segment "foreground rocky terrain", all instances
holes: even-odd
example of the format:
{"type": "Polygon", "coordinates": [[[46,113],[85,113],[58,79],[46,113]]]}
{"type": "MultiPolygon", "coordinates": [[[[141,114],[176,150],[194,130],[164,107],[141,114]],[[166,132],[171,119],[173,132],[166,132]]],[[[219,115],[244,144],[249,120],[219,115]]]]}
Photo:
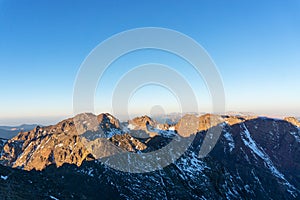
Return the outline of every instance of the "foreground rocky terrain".
{"type": "MultiPolygon", "coordinates": [[[[146,116],[136,118],[127,122],[120,122],[114,117],[107,113],[96,116],[92,114],[82,114],[49,127],[37,127],[31,131],[21,132],[11,140],[0,140],[1,157],[0,174],[0,199],[7,199],[145,199],[300,199],[300,131],[298,119],[288,118],[282,120],[258,117],[214,115],[207,114],[201,116],[187,115],[178,120],[176,124],[161,124],[146,116]],[[170,165],[162,167],[157,170],[143,173],[131,173],[127,171],[120,171],[111,165],[103,164],[118,155],[127,155],[126,160],[118,159],[115,164],[121,166],[132,166],[128,169],[147,169],[152,166],[132,159],[134,155],[147,155],[152,152],[165,148],[175,140],[184,140],[192,137],[192,143],[184,153],[170,165]],[[221,130],[221,134],[211,152],[205,157],[198,156],[204,141],[215,136],[210,134],[216,129],[221,130]],[[193,121],[194,125],[188,124],[193,121]]],[[[151,154],[156,163],[160,163],[158,154],[151,154]]],[[[176,157],[176,153],[169,149],[165,152],[176,157]]]]}

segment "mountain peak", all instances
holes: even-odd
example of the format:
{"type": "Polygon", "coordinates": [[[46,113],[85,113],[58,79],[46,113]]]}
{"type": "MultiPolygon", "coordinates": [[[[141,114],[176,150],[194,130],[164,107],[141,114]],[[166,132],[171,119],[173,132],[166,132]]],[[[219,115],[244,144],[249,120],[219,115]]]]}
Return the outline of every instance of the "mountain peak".
{"type": "Polygon", "coordinates": [[[294,117],[285,117],[284,120],[291,123],[292,124],[298,127],[300,127],[300,122],[298,121],[299,120],[294,117]]]}

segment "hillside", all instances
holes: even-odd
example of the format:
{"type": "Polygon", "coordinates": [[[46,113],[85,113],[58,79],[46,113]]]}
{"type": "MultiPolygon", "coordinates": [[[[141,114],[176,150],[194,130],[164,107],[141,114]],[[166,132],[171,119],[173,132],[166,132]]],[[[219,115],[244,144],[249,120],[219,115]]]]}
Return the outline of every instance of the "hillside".
{"type": "MultiPolygon", "coordinates": [[[[134,119],[128,122],[121,122],[107,113],[96,116],[91,114],[83,114],[73,118],[67,119],[53,126],[39,127],[27,132],[21,132],[15,137],[8,141],[4,140],[0,143],[2,147],[1,160],[2,165],[0,183],[1,195],[12,199],[26,195],[34,197],[20,189],[24,184],[24,190],[30,190],[31,185],[39,188],[39,194],[46,198],[52,196],[59,199],[86,198],[91,199],[104,198],[114,194],[116,199],[188,199],[291,199],[300,198],[300,129],[289,121],[258,117],[251,117],[215,115],[206,114],[199,117],[188,115],[181,118],[176,125],[161,124],[146,116],[134,119]],[[139,173],[133,173],[115,170],[122,166],[129,166],[129,169],[147,169],[159,163],[157,150],[166,148],[175,140],[183,140],[186,138],[193,138],[192,143],[183,155],[167,166],[151,172],[139,173]],[[199,151],[210,131],[221,127],[222,132],[211,152],[205,158],[199,158],[199,151]],[[180,123],[185,123],[197,119],[197,127],[186,132],[180,131],[180,123]],[[144,156],[152,155],[151,159],[154,163],[145,163],[145,160],[132,160],[144,156]],[[103,163],[114,161],[119,155],[127,155],[126,160],[119,159],[114,162],[115,166],[103,163]],[[97,119],[96,126],[92,126],[88,118],[97,119]],[[81,126],[76,125],[79,119],[83,122],[81,126]],[[26,181],[34,182],[28,185],[26,181]],[[137,137],[140,133],[144,137],[137,137]],[[16,184],[18,179],[23,180],[16,184]]],[[[175,158],[176,152],[169,151],[171,157],[175,158]]]]}

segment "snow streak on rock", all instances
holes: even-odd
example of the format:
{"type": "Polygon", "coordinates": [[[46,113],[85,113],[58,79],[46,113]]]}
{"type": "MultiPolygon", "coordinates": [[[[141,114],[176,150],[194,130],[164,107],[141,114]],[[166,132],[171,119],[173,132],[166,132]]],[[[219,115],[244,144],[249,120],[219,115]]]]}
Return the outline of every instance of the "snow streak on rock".
{"type": "Polygon", "coordinates": [[[235,144],[232,136],[229,132],[226,132],[224,135],[225,138],[228,142],[230,152],[235,148],[235,144]]]}
{"type": "Polygon", "coordinates": [[[292,195],[296,195],[295,191],[297,191],[297,189],[287,181],[282,173],[277,170],[270,158],[264,151],[261,147],[258,146],[251,136],[251,135],[248,129],[244,123],[242,123],[241,126],[241,128],[245,131],[241,132],[241,137],[245,145],[249,147],[252,151],[255,154],[261,158],[267,166],[268,168],[271,172],[273,174],[278,178],[281,179],[288,188],[288,190],[286,190],[292,194],[292,195]]]}

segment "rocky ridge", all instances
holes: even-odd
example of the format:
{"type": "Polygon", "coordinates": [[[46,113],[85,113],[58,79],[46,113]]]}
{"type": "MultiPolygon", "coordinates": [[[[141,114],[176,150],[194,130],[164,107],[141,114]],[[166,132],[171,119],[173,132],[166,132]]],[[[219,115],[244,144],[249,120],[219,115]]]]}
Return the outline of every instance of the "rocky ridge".
{"type": "MultiPolygon", "coordinates": [[[[155,132],[155,135],[142,138],[132,136],[130,128],[132,121],[122,124],[111,115],[103,114],[99,117],[91,114],[85,114],[74,118],[67,119],[53,126],[43,127],[38,127],[31,131],[19,133],[15,138],[2,142],[1,162],[5,166],[30,170],[43,170],[40,175],[33,171],[27,173],[35,173],[34,177],[44,177],[49,180],[54,180],[57,175],[63,176],[71,174],[67,179],[62,178],[58,180],[61,187],[69,188],[71,177],[81,177],[83,182],[89,181],[105,186],[108,193],[112,192],[118,194],[120,199],[139,199],[143,198],[168,199],[184,198],[191,199],[294,199],[300,198],[300,178],[299,174],[300,166],[300,130],[296,121],[288,119],[282,120],[259,117],[216,115],[207,114],[199,117],[191,115],[187,115],[180,119],[176,125],[171,125],[167,128],[158,128],[167,126],[158,123],[148,117],[134,120],[135,126],[144,131],[149,130],[155,132]],[[150,173],[135,174],[118,171],[103,164],[98,158],[106,157],[124,152],[141,154],[158,150],[169,144],[175,138],[174,134],[183,138],[193,136],[195,137],[191,146],[178,160],[166,167],[150,173]],[[208,132],[218,126],[222,128],[222,133],[215,147],[205,158],[199,158],[198,153],[208,132]],[[189,127],[192,123],[194,128],[185,132],[181,132],[180,127],[189,127]],[[81,121],[80,126],[75,125],[79,117],[81,121]],[[98,121],[86,120],[90,117],[98,121]]],[[[57,198],[70,199],[84,195],[97,199],[95,195],[78,192],[70,189],[65,193],[59,190],[54,192],[57,198]]],[[[14,178],[6,172],[14,169],[4,169],[5,174],[1,174],[0,187],[14,178]]],[[[43,186],[44,195],[51,195],[51,187],[43,186]]],[[[89,185],[91,190],[100,191],[102,189],[89,185]]],[[[80,186],[73,183],[72,187],[76,188],[80,186]]],[[[18,171],[20,177],[24,172],[18,171]]],[[[139,167],[144,167],[141,162],[139,167]]]]}

